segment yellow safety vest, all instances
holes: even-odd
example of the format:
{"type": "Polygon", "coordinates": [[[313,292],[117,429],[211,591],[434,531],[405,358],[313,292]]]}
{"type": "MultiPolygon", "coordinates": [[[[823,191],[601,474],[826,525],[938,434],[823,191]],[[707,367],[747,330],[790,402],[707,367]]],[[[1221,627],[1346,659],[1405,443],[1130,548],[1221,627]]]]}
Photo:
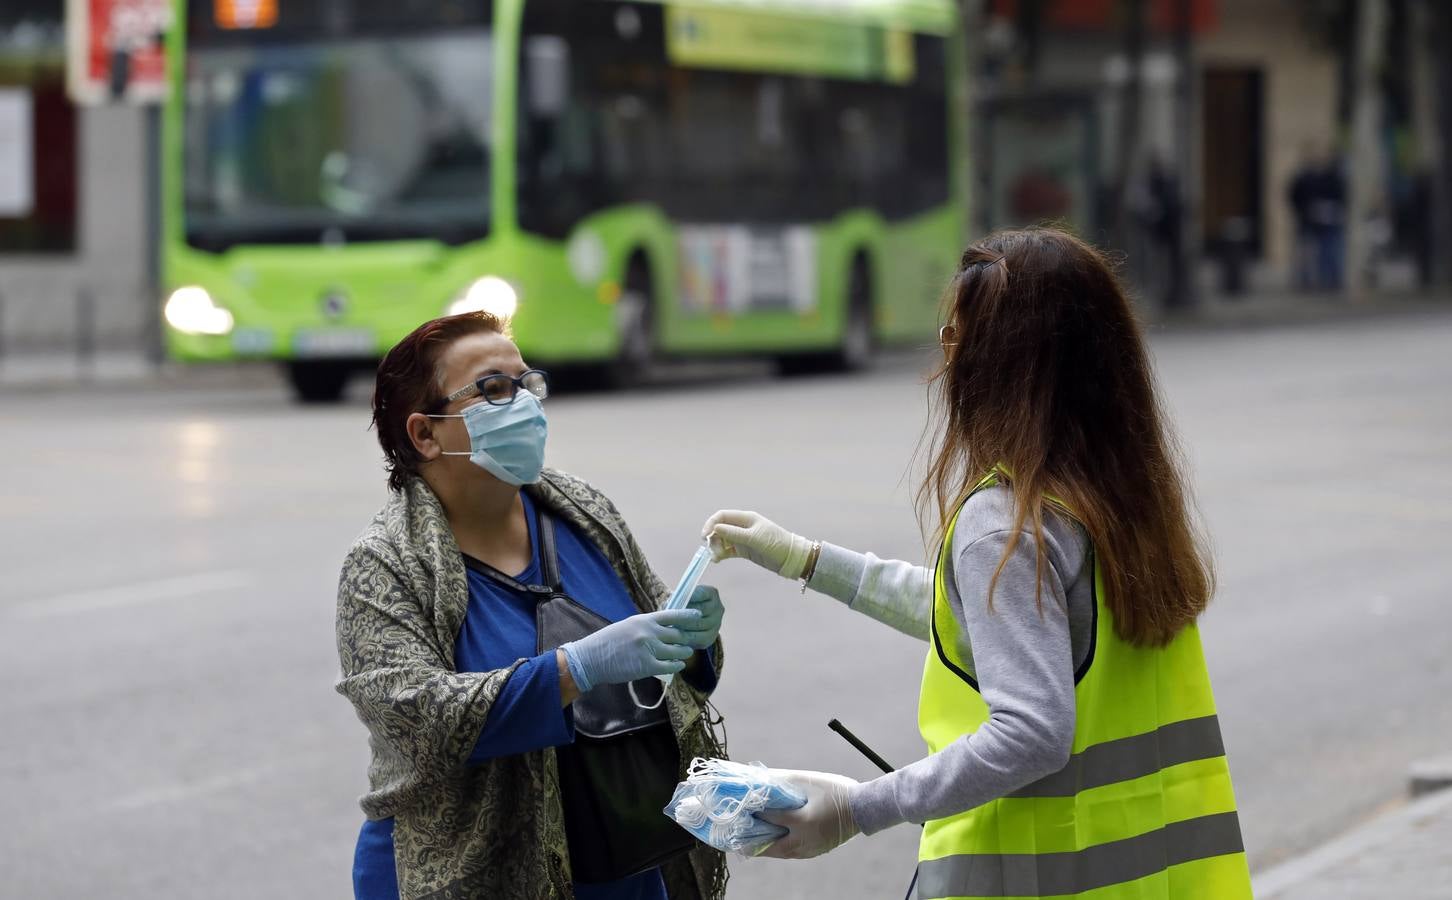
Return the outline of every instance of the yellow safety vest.
{"type": "MultiPolygon", "coordinates": [[[[1095,563],[1094,578],[1096,617],[1090,655],[1076,675],[1076,727],[1071,759],[1065,768],[1011,794],[954,816],[927,822],[920,845],[918,898],[1082,898],[1088,900],[1239,900],[1252,895],[1231,781],[1198,630],[1191,624],[1165,647],[1136,647],[1117,636],[1104,596],[1102,574],[1095,563]]],[[[985,723],[990,712],[960,656],[960,628],[950,606],[945,582],[957,513],[943,540],[936,571],[931,646],[927,654],[919,704],[920,731],[933,754],[985,723]]],[[[991,475],[978,489],[997,481],[991,475]]]]}

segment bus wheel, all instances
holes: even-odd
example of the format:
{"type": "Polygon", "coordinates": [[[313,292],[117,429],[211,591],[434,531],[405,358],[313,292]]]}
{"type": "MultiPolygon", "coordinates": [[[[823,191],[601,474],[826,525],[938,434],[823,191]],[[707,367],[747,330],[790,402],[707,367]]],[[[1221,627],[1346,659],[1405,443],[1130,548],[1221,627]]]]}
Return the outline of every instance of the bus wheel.
{"type": "Polygon", "coordinates": [[[871,278],[867,262],[859,255],[854,262],[848,278],[846,320],[840,343],[836,349],[827,353],[801,354],[778,358],[778,368],[781,374],[789,376],[813,373],[858,371],[870,365],[875,354],[876,346],[872,313],[871,278]]]}
{"type": "Polygon", "coordinates": [[[304,403],[336,403],[340,401],[353,367],[339,362],[302,362],[294,361],[287,364],[287,375],[297,401],[304,403]]]}
{"type": "Polygon", "coordinates": [[[654,310],[654,288],[650,272],[643,260],[636,258],[629,265],[621,294],[614,309],[619,337],[619,348],[607,379],[615,386],[625,386],[640,382],[652,367],[655,355],[654,310]]]}

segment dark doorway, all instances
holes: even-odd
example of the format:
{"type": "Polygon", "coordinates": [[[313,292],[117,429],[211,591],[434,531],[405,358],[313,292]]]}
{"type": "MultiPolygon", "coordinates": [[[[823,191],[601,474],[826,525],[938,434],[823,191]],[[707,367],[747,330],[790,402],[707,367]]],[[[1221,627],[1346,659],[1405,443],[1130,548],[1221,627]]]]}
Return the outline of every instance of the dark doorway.
{"type": "Polygon", "coordinates": [[[1264,224],[1263,160],[1264,156],[1264,74],[1260,69],[1209,67],[1203,73],[1202,155],[1204,176],[1201,226],[1207,247],[1234,250],[1256,257],[1262,255],[1264,224]]]}

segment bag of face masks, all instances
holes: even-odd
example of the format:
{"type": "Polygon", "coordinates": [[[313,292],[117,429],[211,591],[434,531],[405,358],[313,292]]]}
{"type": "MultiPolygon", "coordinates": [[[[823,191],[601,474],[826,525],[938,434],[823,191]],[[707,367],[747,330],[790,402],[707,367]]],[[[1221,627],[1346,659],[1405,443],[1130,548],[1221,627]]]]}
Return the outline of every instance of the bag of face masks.
{"type": "Polygon", "coordinates": [[[756,856],[787,833],[787,829],[755,818],[755,813],[768,809],[796,809],[804,805],[806,798],[794,789],[774,779],[768,768],[761,763],[742,764],[728,760],[695,758],[689,767],[687,780],[679,784],[664,812],[698,839],[719,850],[733,852],[745,856],[756,856]]]}

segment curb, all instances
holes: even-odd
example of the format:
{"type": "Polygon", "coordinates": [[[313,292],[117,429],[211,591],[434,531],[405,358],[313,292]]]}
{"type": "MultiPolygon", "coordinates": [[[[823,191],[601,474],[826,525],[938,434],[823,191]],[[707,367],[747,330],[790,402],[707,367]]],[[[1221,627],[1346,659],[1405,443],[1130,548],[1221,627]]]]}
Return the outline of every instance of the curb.
{"type": "MultiPolygon", "coordinates": [[[[79,358],[73,350],[58,348],[50,352],[32,350],[0,353],[0,394],[51,393],[80,389],[139,390],[184,388],[209,389],[229,388],[286,390],[285,380],[271,361],[233,361],[189,364],[151,358],[142,349],[104,350],[79,358]]],[[[1209,298],[1196,312],[1184,313],[1140,309],[1138,313],[1150,335],[1178,336],[1220,332],[1262,332],[1306,326],[1337,326],[1368,321],[1395,321],[1424,316],[1452,315],[1452,294],[1377,295],[1358,302],[1292,295],[1251,296],[1242,301],[1209,298]]],[[[721,359],[708,356],[670,364],[676,374],[695,372],[707,381],[722,366],[759,364],[750,356],[721,359]]],[[[876,361],[890,366],[937,353],[936,343],[928,340],[887,346],[876,361]]]]}
{"type": "Polygon", "coordinates": [[[87,390],[144,392],[149,390],[192,389],[206,390],[229,389],[285,388],[285,382],[276,366],[258,362],[206,363],[189,365],[170,361],[155,361],[140,353],[124,352],[106,352],[86,361],[63,355],[26,354],[0,357],[0,396],[39,395],[87,390]]]}
{"type": "Polygon", "coordinates": [[[1452,787],[1452,754],[1443,756],[1421,761],[1413,765],[1410,771],[1410,791],[1413,799],[1452,787]]]}
{"type": "Polygon", "coordinates": [[[1208,331],[1257,331],[1307,326],[1355,323],[1371,320],[1394,320],[1421,315],[1438,315],[1452,311],[1452,296],[1427,295],[1375,297],[1359,302],[1330,301],[1313,297],[1287,300],[1276,298],[1242,303],[1216,299],[1189,313],[1159,311],[1143,313],[1143,320],[1153,333],[1192,333],[1208,331]]]}
{"type": "MultiPolygon", "coordinates": [[[[1399,836],[1429,820],[1445,815],[1452,816],[1452,790],[1438,790],[1419,797],[1404,807],[1361,826],[1314,850],[1253,876],[1253,894],[1259,900],[1272,900],[1293,889],[1298,888],[1322,873],[1350,859],[1362,856],[1396,840],[1399,836]]],[[[1420,765],[1413,767],[1414,786],[1418,769],[1420,765]]]]}

